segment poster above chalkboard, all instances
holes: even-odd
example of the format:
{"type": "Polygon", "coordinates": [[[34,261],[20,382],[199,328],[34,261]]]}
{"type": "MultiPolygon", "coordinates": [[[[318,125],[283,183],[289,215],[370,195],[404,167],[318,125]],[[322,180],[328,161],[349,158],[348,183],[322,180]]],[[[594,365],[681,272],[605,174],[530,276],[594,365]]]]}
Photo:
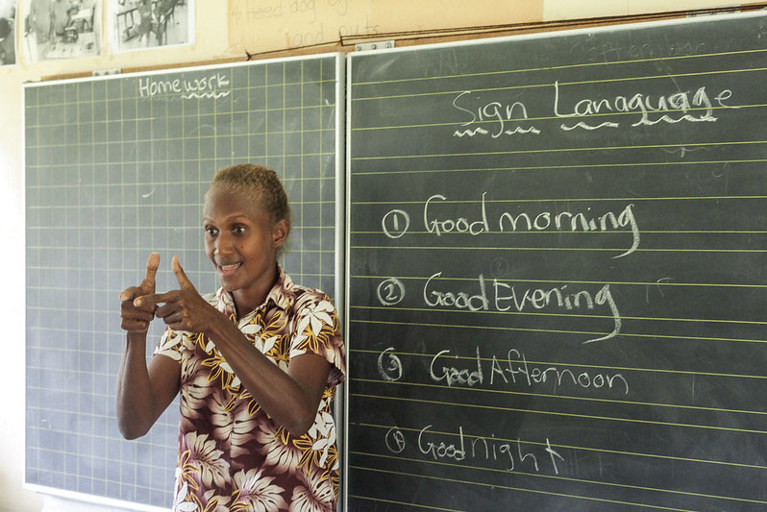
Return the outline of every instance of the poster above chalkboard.
{"type": "Polygon", "coordinates": [[[767,374],[764,369],[767,292],[767,133],[764,128],[767,16],[751,14],[536,35],[351,55],[349,59],[349,240],[348,311],[350,354],[348,449],[348,510],[706,510],[757,511],[767,507],[767,374]]]}

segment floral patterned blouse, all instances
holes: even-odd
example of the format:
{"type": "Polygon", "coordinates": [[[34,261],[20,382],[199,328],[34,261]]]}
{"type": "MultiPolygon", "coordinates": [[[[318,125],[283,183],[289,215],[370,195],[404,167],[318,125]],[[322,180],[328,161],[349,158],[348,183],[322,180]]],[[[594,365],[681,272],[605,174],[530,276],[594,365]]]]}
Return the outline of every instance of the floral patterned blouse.
{"type": "Polygon", "coordinates": [[[336,430],[331,408],[337,384],[345,378],[345,354],[337,313],[329,298],[320,291],[298,286],[280,269],[278,280],[260,308],[239,319],[236,315],[232,296],[221,290],[204,298],[231,319],[257,348],[286,372],[291,358],[306,353],[316,353],[331,363],[332,369],[313,425],[305,435],[296,438],[270,418],[242,385],[211,339],[204,335],[167,329],[154,352],[180,361],[181,370],[179,452],[173,510],[178,512],[335,511],[339,481],[339,463],[336,442],[336,430]]]}

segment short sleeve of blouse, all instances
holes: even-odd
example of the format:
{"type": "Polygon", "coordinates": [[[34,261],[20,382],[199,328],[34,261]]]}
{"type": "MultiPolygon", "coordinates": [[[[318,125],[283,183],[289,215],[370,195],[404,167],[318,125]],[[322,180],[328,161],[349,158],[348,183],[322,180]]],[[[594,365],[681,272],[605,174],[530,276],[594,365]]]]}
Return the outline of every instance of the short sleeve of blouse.
{"type": "MultiPolygon", "coordinates": [[[[155,348],[153,355],[163,355],[180,362],[182,357],[181,354],[182,350],[193,350],[198,336],[188,331],[175,331],[167,326],[158,344],[155,348]]],[[[218,298],[216,293],[204,294],[203,298],[210,304],[216,308],[218,304],[218,298]]],[[[225,304],[218,310],[222,310],[225,304]]]]}
{"type": "Polygon", "coordinates": [[[152,355],[163,355],[180,362],[181,358],[181,349],[186,345],[192,345],[193,342],[188,333],[181,331],[175,331],[167,327],[154,351],[152,355]]]}
{"type": "Polygon", "coordinates": [[[320,291],[311,290],[299,295],[294,306],[296,312],[294,333],[290,348],[290,358],[307,353],[313,353],[322,357],[333,366],[328,379],[328,386],[335,386],[344,380],[346,371],[345,364],[345,351],[341,334],[340,324],[336,309],[329,297],[320,291]]]}

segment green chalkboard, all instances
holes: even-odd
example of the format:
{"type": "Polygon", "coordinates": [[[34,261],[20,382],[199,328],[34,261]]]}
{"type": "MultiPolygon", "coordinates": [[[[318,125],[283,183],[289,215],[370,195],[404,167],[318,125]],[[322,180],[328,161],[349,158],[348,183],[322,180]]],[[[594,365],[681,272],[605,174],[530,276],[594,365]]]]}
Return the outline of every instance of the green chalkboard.
{"type": "Polygon", "coordinates": [[[741,14],[354,54],[349,58],[349,261],[348,510],[394,511],[640,511],[754,511],[767,509],[767,324],[767,88],[766,15],[741,14]]]}
{"type": "MultiPolygon", "coordinates": [[[[217,289],[215,275],[204,254],[201,221],[203,196],[217,168],[246,161],[270,166],[280,175],[291,203],[292,230],[282,264],[296,282],[322,289],[340,301],[342,200],[340,138],[343,116],[341,55],[325,55],[36,84],[25,87],[27,309],[26,332],[26,482],[37,489],[107,503],[135,503],[131,509],[167,510],[171,503],[177,454],[178,406],[173,404],[144,439],[124,442],[118,430],[114,412],[116,377],[125,341],[120,327],[119,292],[141,280],[149,252],[161,253],[158,289],[174,289],[170,260],[176,254],[201,293],[217,289]]],[[[160,339],[162,323],[153,326],[149,338],[160,339]]]]}

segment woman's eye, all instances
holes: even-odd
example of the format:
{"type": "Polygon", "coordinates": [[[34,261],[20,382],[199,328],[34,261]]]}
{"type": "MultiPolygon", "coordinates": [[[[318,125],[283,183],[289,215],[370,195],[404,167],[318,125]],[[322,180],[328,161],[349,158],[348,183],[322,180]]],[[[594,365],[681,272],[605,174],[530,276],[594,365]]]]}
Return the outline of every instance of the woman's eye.
{"type": "Polygon", "coordinates": [[[215,237],[217,233],[217,230],[214,228],[210,227],[206,227],[205,229],[204,227],[205,234],[210,237],[215,237]]]}
{"type": "Polygon", "coordinates": [[[242,234],[245,233],[246,229],[245,226],[235,226],[233,230],[234,232],[238,234],[242,234]]]}

